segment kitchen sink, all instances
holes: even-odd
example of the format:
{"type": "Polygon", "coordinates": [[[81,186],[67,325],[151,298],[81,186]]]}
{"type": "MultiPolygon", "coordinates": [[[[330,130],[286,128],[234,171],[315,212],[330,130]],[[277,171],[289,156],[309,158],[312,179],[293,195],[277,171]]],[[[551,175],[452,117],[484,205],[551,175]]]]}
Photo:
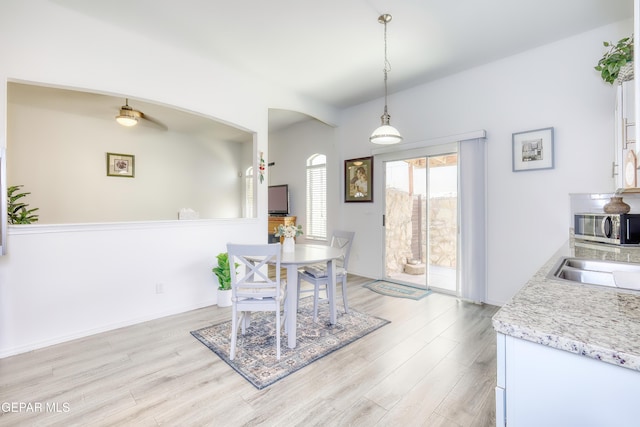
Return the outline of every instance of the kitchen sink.
{"type": "Polygon", "coordinates": [[[549,274],[549,278],[560,279],[580,283],[637,290],[640,290],[640,264],[632,263],[565,257],[559,261],[549,274]]]}

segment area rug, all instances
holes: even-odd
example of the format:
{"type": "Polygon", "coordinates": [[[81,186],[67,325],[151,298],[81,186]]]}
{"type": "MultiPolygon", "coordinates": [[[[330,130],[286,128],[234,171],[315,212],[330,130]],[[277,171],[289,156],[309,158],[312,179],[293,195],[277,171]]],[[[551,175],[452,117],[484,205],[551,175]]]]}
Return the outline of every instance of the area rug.
{"type": "Polygon", "coordinates": [[[350,309],[350,314],[338,311],[336,325],[329,324],[328,309],[320,310],[317,323],[313,322],[312,298],[305,298],[300,301],[297,319],[297,344],[295,349],[287,348],[287,335],[283,332],[281,336],[281,361],[276,360],[275,335],[275,322],[273,313],[252,313],[251,323],[244,336],[239,333],[237,343],[235,360],[229,360],[231,321],[190,332],[194,336],[258,389],[262,389],[376,330],[391,322],[350,309]]]}
{"type": "Polygon", "coordinates": [[[365,284],[362,286],[383,295],[402,298],[406,298],[415,300],[419,300],[429,295],[432,291],[428,289],[422,289],[409,286],[381,280],[378,280],[371,283],[365,284]]]}

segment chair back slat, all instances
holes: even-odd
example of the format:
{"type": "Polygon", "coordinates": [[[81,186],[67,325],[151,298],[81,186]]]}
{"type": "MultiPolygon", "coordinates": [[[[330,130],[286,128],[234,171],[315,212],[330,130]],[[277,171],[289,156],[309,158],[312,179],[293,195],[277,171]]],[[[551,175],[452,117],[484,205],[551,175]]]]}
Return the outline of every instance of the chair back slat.
{"type": "Polygon", "coordinates": [[[348,267],[349,258],[353,240],[354,238],[355,232],[344,231],[338,230],[334,230],[331,241],[331,246],[339,249],[342,251],[342,255],[336,259],[336,266],[344,268],[346,270],[348,267]]]}
{"type": "Polygon", "coordinates": [[[228,243],[227,248],[230,265],[238,264],[240,268],[231,268],[232,300],[237,301],[246,298],[270,298],[281,299],[280,279],[281,243],[254,245],[233,244],[228,243]],[[267,263],[272,263],[275,269],[274,277],[269,277],[267,263]]]}

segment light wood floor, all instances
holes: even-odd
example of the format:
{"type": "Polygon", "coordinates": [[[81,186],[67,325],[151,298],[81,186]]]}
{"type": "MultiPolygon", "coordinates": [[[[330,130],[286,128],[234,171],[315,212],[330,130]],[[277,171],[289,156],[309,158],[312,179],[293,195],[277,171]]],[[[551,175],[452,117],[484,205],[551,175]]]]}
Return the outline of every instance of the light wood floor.
{"type": "Polygon", "coordinates": [[[230,308],[210,307],[136,325],[0,360],[0,425],[153,426],[157,425],[188,426],[196,425],[227,426],[261,425],[274,426],[495,426],[494,391],[496,374],[495,337],[490,320],[498,307],[461,302],[452,296],[433,294],[419,301],[381,296],[361,286],[369,280],[351,275],[348,286],[350,305],[358,310],[387,319],[392,323],[262,390],[257,390],[206,347],[192,337],[189,332],[230,318],[230,308]],[[9,406],[23,403],[32,407],[9,406]]]}

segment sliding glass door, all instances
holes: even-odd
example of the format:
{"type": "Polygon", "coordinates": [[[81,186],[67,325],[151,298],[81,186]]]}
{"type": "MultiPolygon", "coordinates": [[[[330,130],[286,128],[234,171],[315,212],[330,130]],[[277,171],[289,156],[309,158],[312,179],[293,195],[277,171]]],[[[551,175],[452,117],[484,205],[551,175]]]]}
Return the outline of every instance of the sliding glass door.
{"type": "Polygon", "coordinates": [[[458,292],[457,277],[458,232],[457,153],[454,152],[388,160],[384,161],[385,187],[385,246],[384,273],[386,280],[402,283],[422,288],[432,288],[445,292],[454,294],[458,292]]]}

